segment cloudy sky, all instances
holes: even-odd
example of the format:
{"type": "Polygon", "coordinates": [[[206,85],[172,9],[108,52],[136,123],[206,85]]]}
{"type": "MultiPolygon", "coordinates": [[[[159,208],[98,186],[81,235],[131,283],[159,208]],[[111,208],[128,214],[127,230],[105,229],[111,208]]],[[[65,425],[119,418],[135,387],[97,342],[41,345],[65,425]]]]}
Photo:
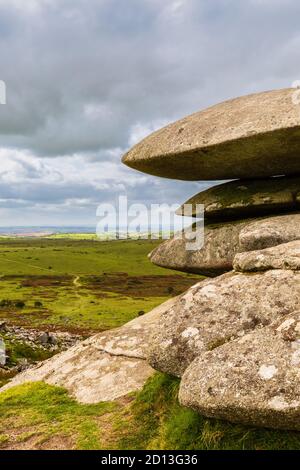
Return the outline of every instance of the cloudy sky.
{"type": "Polygon", "coordinates": [[[119,194],[127,194],[130,202],[165,203],[182,202],[203,187],[202,183],[172,181],[140,174],[120,164],[120,157],[128,148],[149,133],[165,124],[212,104],[236,96],[269,89],[287,87],[300,78],[300,32],[299,28],[300,2],[295,0],[27,0],[0,0],[0,79],[7,83],[7,105],[0,105],[0,225],[96,225],[96,205],[105,202],[115,202],[119,194]]]}

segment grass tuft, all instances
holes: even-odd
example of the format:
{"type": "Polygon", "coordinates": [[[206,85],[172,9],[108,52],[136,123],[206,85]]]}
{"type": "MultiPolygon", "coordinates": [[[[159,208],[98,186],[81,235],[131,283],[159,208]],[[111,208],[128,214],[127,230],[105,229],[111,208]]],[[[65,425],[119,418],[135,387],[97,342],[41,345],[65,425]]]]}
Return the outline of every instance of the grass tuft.
{"type": "Polygon", "coordinates": [[[177,399],[180,380],[158,373],[150,379],[131,407],[131,415],[126,415],[117,423],[116,428],[118,436],[116,443],[118,449],[193,450],[282,450],[293,450],[300,449],[300,432],[279,431],[266,429],[257,429],[212,419],[208,419],[187,408],[180,406],[177,399]]]}

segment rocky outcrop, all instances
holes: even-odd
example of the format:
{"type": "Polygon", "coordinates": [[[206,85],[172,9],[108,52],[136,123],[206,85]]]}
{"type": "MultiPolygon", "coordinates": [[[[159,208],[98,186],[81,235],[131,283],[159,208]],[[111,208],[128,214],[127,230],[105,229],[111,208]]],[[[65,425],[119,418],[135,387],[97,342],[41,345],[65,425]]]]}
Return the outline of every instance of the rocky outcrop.
{"type": "Polygon", "coordinates": [[[196,358],[188,368],[182,378],[179,397],[181,403],[198,411],[206,416],[224,419],[234,422],[260,426],[287,429],[300,430],[300,396],[299,377],[300,355],[300,312],[298,311],[282,318],[263,328],[257,329],[253,332],[238,339],[225,344],[196,358]]]}
{"type": "Polygon", "coordinates": [[[237,254],[234,259],[233,264],[235,271],[247,272],[264,271],[271,269],[283,269],[300,270],[300,239],[292,242],[261,250],[254,251],[237,254]]]}
{"type": "Polygon", "coordinates": [[[26,371],[18,375],[0,390],[2,391],[13,386],[27,382],[44,381],[50,384],[64,387],[81,403],[96,403],[102,401],[109,401],[119,398],[142,388],[145,382],[154,372],[150,365],[145,361],[146,351],[148,350],[151,333],[159,318],[161,311],[172,305],[175,299],[171,299],[159,307],[119,328],[98,334],[26,371]]]}
{"type": "MultiPolygon", "coordinates": [[[[201,192],[186,202],[191,205],[188,212],[178,211],[180,215],[202,216],[204,207],[204,246],[191,249],[191,228],[163,243],[150,254],[151,262],[163,267],[218,277],[200,282],[191,288],[163,311],[158,324],[154,329],[149,352],[149,362],[155,369],[181,377],[180,402],[207,416],[253,425],[300,430],[300,346],[300,315],[298,311],[300,296],[300,114],[293,102],[294,90],[288,89],[256,94],[228,101],[191,115],[154,133],[132,148],[122,159],[127,165],[150,174],[177,179],[190,180],[239,179],[201,192]]],[[[197,240],[201,238],[201,228],[197,228],[197,240]]]]}
{"type": "Polygon", "coordinates": [[[276,214],[280,212],[288,212],[300,210],[300,177],[270,177],[272,178],[257,180],[247,180],[242,182],[239,180],[215,186],[199,193],[185,202],[186,208],[183,204],[176,212],[179,215],[186,215],[195,217],[200,214],[197,209],[197,205],[204,205],[204,218],[208,221],[220,222],[225,220],[276,214]]]}
{"type": "Polygon", "coordinates": [[[300,145],[299,137],[300,127],[300,116],[298,107],[293,104],[292,99],[293,89],[284,89],[250,95],[227,101],[189,116],[153,133],[135,146],[123,157],[123,162],[132,168],[154,175],[170,178],[188,180],[222,180],[226,179],[267,177],[277,175],[291,175],[300,173],[300,161],[299,157],[300,145]]]}
{"type": "MultiPolygon", "coordinates": [[[[255,219],[249,219],[211,225],[206,225],[204,229],[204,244],[203,248],[193,251],[186,250],[186,242],[189,241],[184,234],[181,238],[174,237],[164,242],[151,252],[149,256],[153,263],[162,267],[209,276],[214,276],[219,275],[232,269],[234,256],[240,252],[256,250],[274,246],[294,240],[300,239],[300,214],[288,214],[290,215],[277,216],[255,219]]],[[[184,233],[188,234],[188,230],[184,233]]]]}
{"type": "Polygon", "coordinates": [[[284,317],[297,309],[300,301],[300,273],[286,270],[271,270],[264,273],[252,274],[245,274],[229,273],[212,280],[205,280],[195,285],[162,312],[159,322],[154,330],[149,357],[149,362],[156,369],[177,376],[181,376],[189,364],[197,357],[204,353],[245,334],[258,327],[270,324],[275,319],[284,317]]]}

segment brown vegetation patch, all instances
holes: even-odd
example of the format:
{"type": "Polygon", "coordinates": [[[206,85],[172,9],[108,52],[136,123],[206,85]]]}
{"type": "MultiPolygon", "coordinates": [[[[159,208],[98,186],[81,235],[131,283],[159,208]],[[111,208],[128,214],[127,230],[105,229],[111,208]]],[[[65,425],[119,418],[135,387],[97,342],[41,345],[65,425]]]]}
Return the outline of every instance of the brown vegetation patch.
{"type": "Polygon", "coordinates": [[[135,298],[152,297],[161,297],[169,295],[177,295],[183,292],[193,285],[200,281],[200,277],[190,277],[178,275],[167,275],[130,276],[126,273],[121,272],[119,273],[105,273],[101,276],[90,276],[86,278],[86,283],[85,287],[93,291],[93,294],[98,294],[94,291],[98,291],[99,295],[103,295],[103,291],[118,293],[135,298]]]}
{"type": "Polygon", "coordinates": [[[21,286],[24,287],[48,287],[65,286],[69,285],[70,281],[71,281],[72,277],[68,276],[26,276],[21,282],[21,286]]]}

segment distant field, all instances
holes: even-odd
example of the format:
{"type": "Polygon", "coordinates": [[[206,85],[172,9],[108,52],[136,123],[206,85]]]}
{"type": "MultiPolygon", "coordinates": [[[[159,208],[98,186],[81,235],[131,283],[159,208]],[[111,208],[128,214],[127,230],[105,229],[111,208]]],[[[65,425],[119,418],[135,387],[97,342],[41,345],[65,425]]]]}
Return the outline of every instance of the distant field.
{"type": "MultiPolygon", "coordinates": [[[[45,235],[44,238],[58,240],[56,239],[83,240],[106,241],[112,241],[116,239],[115,235],[112,233],[102,233],[98,235],[95,233],[53,233],[55,234],[45,235]]],[[[137,233],[130,233],[127,237],[126,235],[127,241],[134,240],[147,240],[147,234],[137,233]]],[[[164,232],[160,232],[161,235],[164,232]]]]}
{"type": "Polygon", "coordinates": [[[45,238],[50,239],[58,240],[60,239],[65,240],[69,239],[70,240],[95,240],[93,241],[105,240],[105,239],[109,240],[109,236],[102,235],[104,236],[98,238],[97,234],[93,233],[54,233],[56,234],[46,235],[45,238]]]}
{"type": "Polygon", "coordinates": [[[37,327],[45,325],[68,330],[102,330],[118,326],[155,307],[171,296],[179,294],[197,281],[199,277],[181,274],[154,266],[146,256],[160,241],[135,240],[101,242],[89,240],[43,239],[1,239],[0,244],[0,264],[1,268],[0,287],[0,319],[7,319],[13,323],[37,327]]]}
{"type": "Polygon", "coordinates": [[[163,275],[168,274],[175,275],[174,271],[170,271],[154,266],[147,258],[147,254],[161,242],[149,240],[99,241],[60,239],[43,239],[12,239],[0,240],[0,263],[2,275],[29,275],[52,274],[74,275],[101,274],[105,272],[126,272],[130,275],[163,275]]]}

